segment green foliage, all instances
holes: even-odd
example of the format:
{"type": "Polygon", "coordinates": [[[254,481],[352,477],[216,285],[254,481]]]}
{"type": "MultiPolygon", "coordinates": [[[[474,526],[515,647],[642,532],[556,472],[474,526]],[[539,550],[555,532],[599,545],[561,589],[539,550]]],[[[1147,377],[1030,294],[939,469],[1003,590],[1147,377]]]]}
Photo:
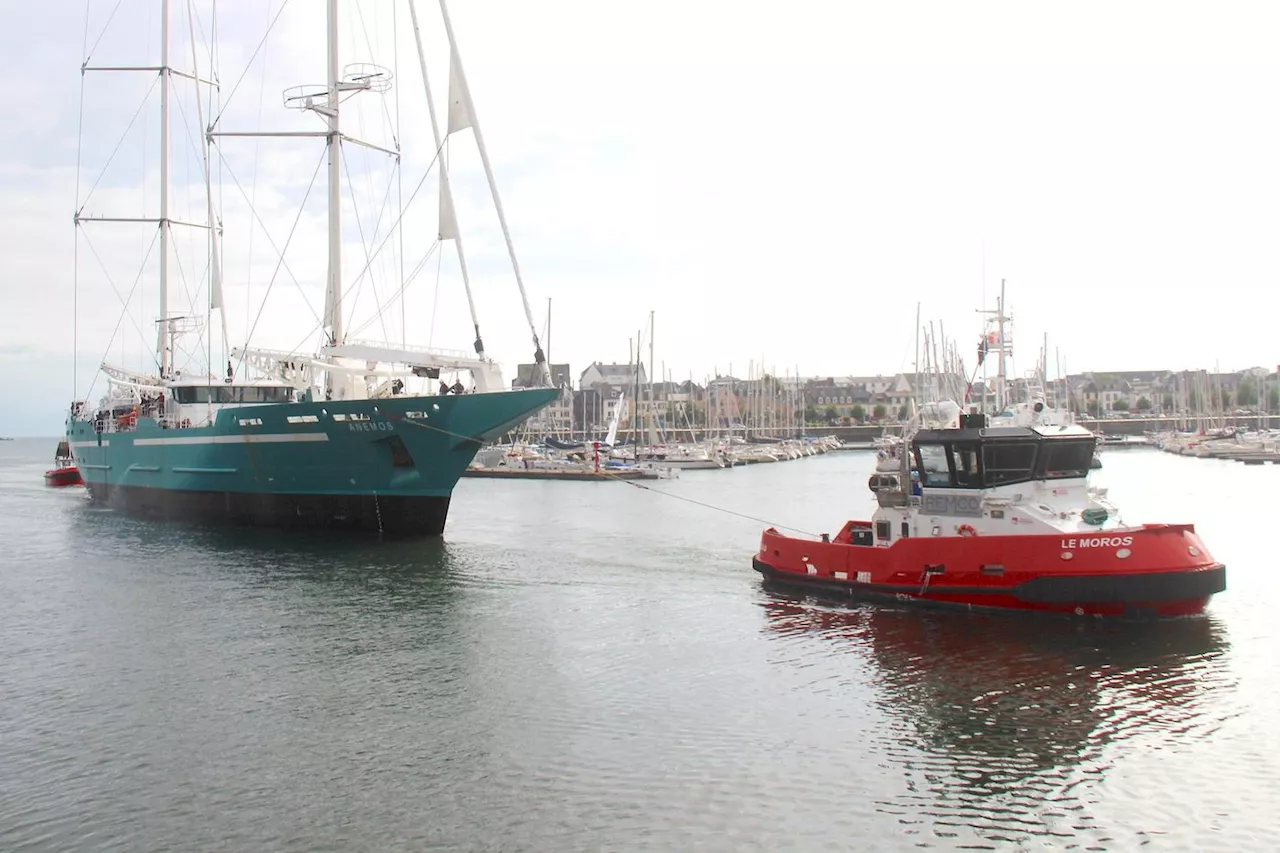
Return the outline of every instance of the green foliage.
{"type": "Polygon", "coordinates": [[[873,409],[873,417],[878,420],[886,417],[887,413],[886,405],[877,403],[873,409]]]}
{"type": "Polygon", "coordinates": [[[1136,407],[1139,412],[1148,412],[1153,406],[1152,401],[1143,395],[1137,400],[1136,407]]]}

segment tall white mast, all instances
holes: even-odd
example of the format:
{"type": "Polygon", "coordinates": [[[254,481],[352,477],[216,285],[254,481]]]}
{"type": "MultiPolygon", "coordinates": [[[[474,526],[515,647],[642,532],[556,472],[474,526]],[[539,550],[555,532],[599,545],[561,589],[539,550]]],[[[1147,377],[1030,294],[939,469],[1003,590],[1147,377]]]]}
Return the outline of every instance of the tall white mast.
{"type": "MultiPolygon", "coordinates": [[[[997,386],[995,390],[995,406],[997,412],[1003,412],[1007,404],[1006,381],[1006,358],[1010,348],[1006,336],[1006,325],[1012,318],[1005,315],[1005,282],[1002,278],[1000,295],[997,302],[997,307],[995,311],[979,309],[980,314],[989,315],[994,313],[995,317],[997,337],[995,343],[998,349],[997,386]]],[[[984,347],[988,340],[987,323],[991,323],[989,318],[984,324],[983,335],[983,341],[984,347]]],[[[984,381],[983,397],[985,405],[986,391],[984,381]]],[[[987,376],[984,369],[983,376],[987,376]]]]}
{"type": "MultiPolygon", "coordinates": [[[[159,258],[159,296],[156,346],[157,366],[161,377],[170,377],[174,368],[174,340],[180,332],[176,323],[183,318],[171,317],[169,307],[169,269],[172,229],[174,225],[192,228],[214,228],[213,207],[209,207],[210,222],[202,223],[173,218],[170,205],[171,186],[170,111],[173,76],[189,80],[195,85],[198,103],[201,84],[217,88],[216,80],[199,76],[197,67],[189,71],[171,66],[171,0],[160,0],[161,22],[160,65],[123,66],[91,64],[91,56],[85,56],[81,68],[82,75],[91,72],[140,72],[159,75],[160,103],[160,207],[158,216],[101,216],[88,214],[85,210],[88,200],[78,199],[74,222],[78,228],[86,223],[143,223],[158,226],[159,258]]],[[[211,298],[221,301],[220,293],[216,291],[211,298]]],[[[195,49],[194,37],[192,46],[194,66],[195,49]]]]}
{"type": "Polygon", "coordinates": [[[161,0],[161,66],[159,70],[160,100],[160,198],[159,241],[160,245],[159,270],[159,303],[158,340],[159,371],[162,378],[168,377],[171,369],[171,361],[169,344],[168,289],[169,245],[170,230],[169,209],[170,184],[169,165],[169,130],[170,64],[169,55],[170,19],[170,0],[161,0]]]}
{"type": "MultiPolygon", "coordinates": [[[[209,226],[210,278],[209,311],[218,310],[220,316],[224,357],[230,357],[225,304],[222,291],[221,250],[219,243],[219,225],[216,215],[209,154],[210,142],[204,115],[204,103],[198,91],[199,66],[196,48],[194,14],[188,14],[188,31],[192,57],[192,73],[197,81],[196,109],[199,127],[203,129],[201,150],[206,196],[206,210],[209,226]]],[[[209,373],[214,376],[211,353],[212,341],[210,336],[209,373]]],[[[211,50],[210,62],[211,66],[210,75],[211,81],[215,76],[213,69],[213,54],[211,50]]],[[[228,368],[227,380],[232,379],[228,368]]],[[[216,89],[217,83],[210,83],[216,89]]]]}
{"type": "Polygon", "coordinates": [[[1006,360],[1005,317],[1004,313],[1005,297],[1005,280],[1001,279],[1001,294],[999,298],[997,307],[998,339],[999,348],[998,357],[998,373],[997,406],[998,411],[1003,412],[1006,405],[1006,360]]]}
{"type": "Polygon", "coordinates": [[[653,444],[657,444],[657,420],[655,406],[654,379],[654,320],[655,312],[651,310],[650,317],[649,362],[649,372],[648,381],[650,439],[653,444]]]}
{"type": "MultiPolygon", "coordinates": [[[[386,93],[392,86],[391,73],[376,65],[367,64],[350,66],[345,80],[339,68],[339,17],[337,0],[327,0],[327,81],[323,87],[317,84],[292,87],[284,92],[285,108],[309,110],[322,117],[326,125],[324,131],[208,131],[208,138],[255,137],[322,138],[326,140],[328,160],[328,265],[324,312],[321,324],[328,337],[327,346],[343,346],[345,329],[342,308],[342,227],[341,212],[342,142],[349,141],[369,149],[379,151],[399,161],[400,152],[342,134],[339,118],[342,94],[357,92],[386,93]]],[[[326,382],[332,391],[333,376],[331,372],[326,382]]],[[[240,349],[241,358],[253,350],[240,349]]]]}
{"type": "Polygon", "coordinates": [[[332,345],[342,345],[344,336],[341,302],[341,140],[339,116],[340,106],[338,36],[338,0],[328,0],[327,9],[328,106],[323,114],[327,120],[329,131],[327,142],[328,148],[328,205],[329,249],[325,312],[324,319],[329,328],[332,345]]]}
{"type": "MultiPolygon", "coordinates": [[[[451,101],[452,97],[452,83],[456,79],[462,104],[475,135],[477,145],[506,244],[535,348],[535,365],[545,385],[551,385],[550,371],[540,341],[508,226],[501,203],[494,176],[463,69],[461,60],[445,0],[439,0],[443,22],[451,52],[451,101]]],[[[451,120],[450,133],[455,129],[451,120]]]]}
{"type": "Polygon", "coordinates": [[[914,360],[913,369],[914,373],[913,396],[913,402],[916,412],[920,409],[924,401],[921,385],[920,364],[920,355],[921,303],[918,301],[915,328],[914,360]]]}

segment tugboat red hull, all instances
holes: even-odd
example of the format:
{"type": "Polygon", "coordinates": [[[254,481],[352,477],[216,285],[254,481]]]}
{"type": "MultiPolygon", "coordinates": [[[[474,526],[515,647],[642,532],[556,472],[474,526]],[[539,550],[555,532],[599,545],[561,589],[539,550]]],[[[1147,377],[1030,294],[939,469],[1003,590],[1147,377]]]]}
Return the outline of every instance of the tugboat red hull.
{"type": "Polygon", "coordinates": [[[52,469],[45,472],[44,477],[47,486],[57,487],[83,485],[83,481],[77,467],[63,467],[65,468],[52,469]]]}
{"type": "Polygon", "coordinates": [[[957,536],[901,538],[887,545],[857,544],[856,532],[870,527],[868,523],[850,522],[832,541],[790,538],[773,529],[766,530],[752,566],[770,580],[849,598],[961,608],[1135,618],[1177,617],[1202,613],[1211,596],[1226,589],[1225,566],[1212,558],[1191,525],[1151,525],[1090,535],[957,536]]]}

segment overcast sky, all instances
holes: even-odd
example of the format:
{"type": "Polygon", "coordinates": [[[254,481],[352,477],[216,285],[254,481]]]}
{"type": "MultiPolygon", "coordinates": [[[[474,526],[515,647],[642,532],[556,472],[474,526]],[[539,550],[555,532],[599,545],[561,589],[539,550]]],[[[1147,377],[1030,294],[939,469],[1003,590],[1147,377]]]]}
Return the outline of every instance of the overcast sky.
{"type": "MultiPolygon", "coordinates": [[[[888,374],[912,368],[916,303],[972,356],[982,308],[1006,278],[1021,368],[1030,368],[1044,334],[1067,370],[1274,366],[1280,221],[1279,3],[1260,3],[646,2],[459,0],[449,9],[540,330],[552,299],[552,357],[579,372],[594,360],[627,361],[629,340],[656,310],[656,359],[678,378],[747,370],[749,361],[808,375],[888,374]]],[[[155,215],[158,103],[149,75],[91,74],[85,79],[84,145],[78,145],[84,4],[5,2],[0,47],[21,83],[8,90],[9,119],[0,124],[0,369],[6,392],[0,434],[56,434],[73,391],[72,280],[80,282],[77,392],[83,397],[102,356],[138,368],[154,348],[155,260],[142,264],[155,229],[90,223],[78,246],[71,216],[78,203],[96,215],[155,215]]],[[[314,348],[325,266],[324,168],[302,204],[322,154],[319,140],[227,140],[220,145],[229,333],[233,344],[314,348]],[[298,221],[283,266],[276,255],[298,221]]],[[[376,152],[352,151],[344,239],[346,280],[355,281],[396,215],[382,201],[411,195],[435,153],[404,2],[343,0],[343,63],[376,61],[396,72],[391,94],[360,94],[348,104],[347,132],[405,150],[400,171],[376,152]]],[[[292,0],[255,56],[280,0],[218,4],[224,130],[317,129],[315,118],[282,109],[283,89],[325,81],[323,3],[292,0]]],[[[452,246],[428,257],[401,306],[392,296],[435,241],[436,186],[431,176],[404,216],[404,252],[393,238],[349,307],[358,336],[467,348],[470,326],[452,246]]],[[[451,136],[448,153],[485,342],[511,376],[533,347],[469,130],[451,136]]],[[[94,1],[89,30],[94,62],[157,63],[158,0],[126,0],[104,30],[115,3],[94,1]]],[[[203,219],[194,102],[182,88],[173,126],[175,216],[203,219]]],[[[183,311],[208,299],[201,242],[175,236],[174,309],[183,311]]],[[[419,0],[434,91],[443,102],[448,68],[436,4],[419,0]]],[[[191,66],[185,0],[173,0],[174,64],[191,66]]],[[[204,0],[196,41],[212,27],[204,0]]]]}

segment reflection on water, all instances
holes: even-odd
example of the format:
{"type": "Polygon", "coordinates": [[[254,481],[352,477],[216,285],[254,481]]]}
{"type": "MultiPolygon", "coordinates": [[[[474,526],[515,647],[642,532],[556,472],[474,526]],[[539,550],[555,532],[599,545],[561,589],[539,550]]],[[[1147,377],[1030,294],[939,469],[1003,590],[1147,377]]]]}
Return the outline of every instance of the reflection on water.
{"type": "Polygon", "coordinates": [[[1208,617],[1141,625],[1107,622],[1039,621],[1019,615],[987,615],[865,606],[838,610],[768,584],[762,601],[767,635],[837,647],[868,661],[877,704],[891,721],[895,746],[889,751],[906,776],[906,793],[877,804],[912,829],[944,839],[972,834],[990,841],[1010,841],[1045,835],[1075,837],[1096,829],[1087,790],[1125,750],[1145,748],[1169,740],[1196,740],[1215,731],[1225,720],[1223,694],[1235,688],[1226,667],[1229,644],[1222,626],[1208,617]]]}
{"type": "Polygon", "coordinates": [[[441,539],[412,540],[359,537],[321,531],[290,531],[165,523],[131,518],[105,509],[82,505],[69,514],[69,528],[77,540],[93,544],[95,552],[104,557],[119,558],[163,572],[207,579],[222,578],[240,583],[258,582],[267,587],[284,581],[374,594],[387,603],[407,606],[440,600],[457,581],[458,570],[465,569],[466,559],[441,539]],[[181,553],[181,561],[163,558],[181,553]]]}
{"type": "MultiPolygon", "coordinates": [[[[468,480],[457,491],[447,540],[410,542],[146,522],[89,507],[77,491],[43,487],[52,441],[0,451],[0,850],[624,849],[895,850],[911,846],[1135,849],[1269,849],[1277,762],[1274,599],[1267,503],[1203,500],[1205,494],[1256,493],[1271,469],[1210,467],[1160,454],[1118,453],[1104,473],[1141,520],[1194,517],[1235,574],[1208,618],[1142,626],[1029,620],[871,607],[837,610],[764,590],[748,562],[760,532],[755,522],[716,516],[640,489],[468,480]]],[[[831,517],[831,496],[867,480],[871,455],[847,454],[664,481],[660,489],[760,517],[794,521],[831,517]]]]}

